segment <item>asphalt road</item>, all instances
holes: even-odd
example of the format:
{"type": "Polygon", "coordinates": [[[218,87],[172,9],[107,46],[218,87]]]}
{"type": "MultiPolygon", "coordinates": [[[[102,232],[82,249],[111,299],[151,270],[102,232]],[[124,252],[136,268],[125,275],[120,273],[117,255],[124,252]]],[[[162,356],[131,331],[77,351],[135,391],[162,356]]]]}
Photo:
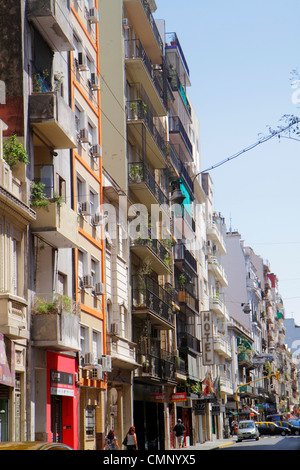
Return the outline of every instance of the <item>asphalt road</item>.
{"type": "Polygon", "coordinates": [[[272,450],[300,450],[300,436],[291,436],[287,437],[279,436],[271,436],[273,437],[265,436],[261,436],[259,441],[246,440],[239,443],[236,442],[232,445],[227,446],[222,448],[222,451],[243,450],[272,450]]]}

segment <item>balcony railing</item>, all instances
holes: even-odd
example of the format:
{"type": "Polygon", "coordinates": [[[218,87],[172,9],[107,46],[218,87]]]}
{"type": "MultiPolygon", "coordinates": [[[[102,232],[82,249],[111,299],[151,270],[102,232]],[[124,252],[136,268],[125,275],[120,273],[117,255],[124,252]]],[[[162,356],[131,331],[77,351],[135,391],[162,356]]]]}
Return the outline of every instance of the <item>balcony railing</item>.
{"type": "Polygon", "coordinates": [[[190,267],[194,270],[195,273],[197,273],[197,262],[193,255],[192,254],[186,247],[183,243],[178,243],[180,244],[175,245],[174,258],[175,260],[180,261],[184,261],[188,263],[190,267]]]}
{"type": "Polygon", "coordinates": [[[162,40],[159,32],[152,14],[151,10],[149,6],[148,0],[141,0],[143,6],[149,22],[151,26],[155,37],[161,51],[162,53],[163,51],[163,42],[162,40]]]}
{"type": "Polygon", "coordinates": [[[161,357],[157,356],[153,354],[145,354],[139,353],[137,356],[137,360],[142,366],[139,372],[140,377],[144,377],[153,378],[164,380],[175,380],[175,362],[174,357],[170,356],[168,357],[164,357],[165,355],[163,351],[160,351],[161,357]]]}
{"type": "Polygon", "coordinates": [[[164,193],[156,181],[154,177],[150,171],[145,163],[141,162],[137,162],[133,163],[128,163],[128,171],[129,183],[133,184],[146,183],[149,189],[155,197],[160,204],[169,204],[169,199],[164,193]]]}
{"type": "Polygon", "coordinates": [[[133,298],[133,310],[141,309],[146,309],[153,312],[163,320],[171,324],[173,323],[172,302],[172,294],[159,285],[158,283],[148,276],[140,275],[134,275],[132,284],[133,288],[132,294],[133,298]]]}
{"type": "Polygon", "coordinates": [[[192,144],[182,123],[179,117],[177,116],[169,116],[169,129],[171,134],[174,133],[179,133],[189,152],[191,156],[193,152],[192,144]]]}
{"type": "Polygon", "coordinates": [[[80,351],[80,342],[79,338],[80,324],[80,304],[65,296],[58,294],[39,294],[36,298],[32,310],[32,318],[31,337],[36,347],[41,347],[55,350],[80,351]]]}
{"type": "Polygon", "coordinates": [[[178,346],[180,348],[186,348],[191,349],[199,353],[200,353],[200,340],[199,340],[195,337],[189,333],[185,332],[180,332],[177,334],[178,346]]]}
{"type": "MultiPolygon", "coordinates": [[[[139,39],[131,39],[125,41],[125,58],[129,60],[140,60],[142,61],[157,92],[164,105],[166,104],[166,98],[162,81],[158,78],[150,60],[142,43],[139,39]]],[[[163,72],[163,70],[160,71],[163,72]]]]}
{"type": "Polygon", "coordinates": [[[133,123],[137,121],[142,121],[145,125],[149,131],[153,139],[165,158],[167,153],[167,146],[164,137],[160,133],[154,123],[154,117],[155,117],[150,105],[145,101],[141,99],[130,101],[127,102],[127,116],[128,122],[133,123]]]}

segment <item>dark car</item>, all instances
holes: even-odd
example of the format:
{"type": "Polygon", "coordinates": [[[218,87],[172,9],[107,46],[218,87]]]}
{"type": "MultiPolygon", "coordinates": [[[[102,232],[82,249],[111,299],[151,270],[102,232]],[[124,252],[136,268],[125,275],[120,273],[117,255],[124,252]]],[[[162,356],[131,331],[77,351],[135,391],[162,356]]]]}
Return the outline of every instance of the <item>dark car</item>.
{"type": "Polygon", "coordinates": [[[290,429],[293,435],[299,435],[300,433],[300,427],[299,425],[295,425],[289,422],[283,421],[276,421],[276,425],[277,424],[280,426],[286,427],[290,429]]]}
{"type": "Polygon", "coordinates": [[[260,435],[283,435],[283,436],[292,434],[292,432],[288,427],[280,426],[277,423],[273,422],[258,422],[257,424],[259,431],[260,435]]]}

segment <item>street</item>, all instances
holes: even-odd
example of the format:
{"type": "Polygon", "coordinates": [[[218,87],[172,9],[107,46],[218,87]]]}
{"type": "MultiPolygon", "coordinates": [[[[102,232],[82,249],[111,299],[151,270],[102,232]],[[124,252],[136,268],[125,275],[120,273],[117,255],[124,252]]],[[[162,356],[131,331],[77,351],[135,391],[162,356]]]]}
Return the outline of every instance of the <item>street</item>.
{"type": "Polygon", "coordinates": [[[219,450],[225,451],[230,450],[273,450],[300,450],[300,436],[291,436],[287,437],[277,436],[261,436],[259,441],[246,440],[239,443],[234,442],[234,444],[223,447],[219,450]]]}

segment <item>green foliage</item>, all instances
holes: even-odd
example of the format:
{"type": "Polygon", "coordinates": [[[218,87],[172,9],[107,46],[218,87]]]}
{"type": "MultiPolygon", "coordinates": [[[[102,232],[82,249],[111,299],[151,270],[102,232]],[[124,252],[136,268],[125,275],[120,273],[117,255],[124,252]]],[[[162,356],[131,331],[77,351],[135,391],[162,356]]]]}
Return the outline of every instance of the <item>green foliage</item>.
{"type": "Polygon", "coordinates": [[[11,169],[19,162],[26,164],[30,164],[27,153],[25,149],[21,143],[17,141],[16,134],[12,135],[9,141],[5,141],[3,145],[3,156],[4,160],[8,163],[11,169]]]}
{"type": "Polygon", "coordinates": [[[31,185],[31,206],[34,207],[42,207],[46,208],[48,205],[49,201],[45,193],[44,192],[45,184],[41,182],[32,182],[31,185]]]}

